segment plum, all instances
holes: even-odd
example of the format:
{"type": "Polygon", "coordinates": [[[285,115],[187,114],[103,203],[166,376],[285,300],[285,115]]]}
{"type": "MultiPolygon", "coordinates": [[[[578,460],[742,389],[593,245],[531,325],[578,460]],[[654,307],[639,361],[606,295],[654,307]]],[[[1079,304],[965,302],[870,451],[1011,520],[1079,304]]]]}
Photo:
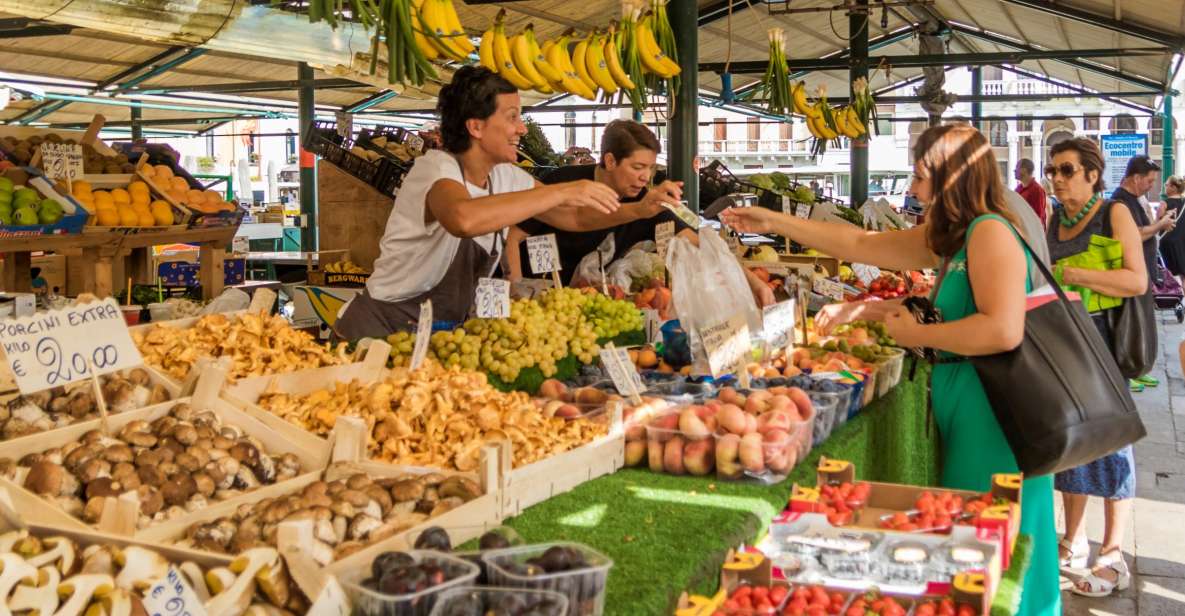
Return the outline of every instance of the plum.
{"type": "Polygon", "coordinates": [[[451,540],[447,532],[442,527],[434,526],[423,531],[416,539],[414,544],[414,548],[420,550],[435,550],[443,552],[450,552],[452,549],[451,540]]]}
{"type": "Polygon", "coordinates": [[[663,460],[663,465],[666,473],[679,475],[684,474],[683,451],[684,439],[680,436],[673,436],[665,445],[663,460]]]}
{"type": "Polygon", "coordinates": [[[645,457],[647,452],[647,443],[643,440],[636,440],[632,441],[627,441],[625,445],[625,457],[624,462],[625,466],[630,467],[639,465],[645,457]]]}
{"type": "Polygon", "coordinates": [[[376,583],[382,576],[387,571],[395,568],[415,565],[415,560],[410,555],[402,552],[389,551],[377,555],[372,562],[372,577],[376,583]]]}
{"type": "Polygon", "coordinates": [[[488,531],[479,538],[479,550],[486,550],[501,549],[510,547],[510,541],[502,534],[496,531],[488,531]]]}
{"type": "Polygon", "coordinates": [[[683,452],[683,463],[687,472],[692,475],[702,476],[710,473],[714,467],[714,443],[712,439],[688,442],[683,452]]]}

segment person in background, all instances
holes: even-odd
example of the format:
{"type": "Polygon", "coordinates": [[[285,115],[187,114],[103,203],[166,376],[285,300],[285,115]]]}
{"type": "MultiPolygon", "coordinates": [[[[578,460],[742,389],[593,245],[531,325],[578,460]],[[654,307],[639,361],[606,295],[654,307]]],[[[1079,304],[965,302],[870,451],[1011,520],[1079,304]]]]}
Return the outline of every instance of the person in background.
{"type": "MultiPolygon", "coordinates": [[[[1006,207],[1017,219],[1019,229],[1026,238],[1037,238],[1030,243],[1030,247],[1037,258],[1046,265],[1050,265],[1050,259],[1048,246],[1044,240],[1045,226],[1027,202],[1016,191],[1004,186],[1004,199],[1006,207]]],[[[1029,277],[1032,288],[1036,289],[1046,284],[1043,274],[1036,268],[1030,268],[1029,277]]]]}
{"type": "MultiPolygon", "coordinates": [[[[922,324],[896,300],[845,303],[824,307],[814,324],[823,332],[856,319],[883,320],[889,333],[903,346],[939,349],[947,360],[934,366],[931,377],[932,406],[941,439],[943,464],[941,486],[986,492],[992,473],[1017,473],[1017,463],[974,367],[965,357],[997,354],[1014,349],[1023,341],[1030,258],[1020,242],[1014,216],[1008,211],[1003,193],[1005,187],[989,142],[979,131],[967,125],[946,125],[929,128],[919,136],[913,149],[914,177],[910,190],[928,209],[925,223],[903,231],[871,232],[848,225],[802,219],[759,207],[738,208],[722,213],[722,221],[741,232],[774,233],[838,258],[895,270],[946,268],[947,273],[934,301],[944,318],[942,323],[922,324]]],[[[1024,616],[1053,616],[1061,614],[1052,475],[1025,477],[1022,493],[1021,531],[1034,537],[1033,552],[1017,614],[1024,616]]]]}
{"type": "Polygon", "coordinates": [[[1045,190],[1035,177],[1035,166],[1032,160],[1023,157],[1018,162],[1014,170],[1014,176],[1018,183],[1015,190],[1031,207],[1041,222],[1043,228],[1048,225],[1048,209],[1047,194],[1045,190]]]}
{"type": "Polygon", "coordinates": [[[811,180],[809,186],[815,195],[816,199],[822,199],[823,195],[821,185],[815,180],[811,180]]]}
{"type": "MultiPolygon", "coordinates": [[[[1185,287],[1185,226],[1174,225],[1173,229],[1164,234],[1160,240],[1160,251],[1166,266],[1173,276],[1177,276],[1185,287]]],[[[1164,204],[1164,210],[1168,212],[1167,217],[1178,220],[1185,202],[1185,179],[1180,176],[1170,176],[1163,186],[1166,197],[1164,204]]]]}
{"type": "MultiPolygon", "coordinates": [[[[1051,257],[1054,262],[1088,250],[1093,235],[1109,237],[1122,243],[1123,263],[1122,268],[1104,271],[1064,267],[1061,281],[1112,297],[1129,298],[1144,294],[1149,284],[1139,230],[1131,211],[1118,201],[1107,201],[1102,197],[1104,164],[1099,146],[1088,138],[1074,138],[1051,147],[1051,181],[1063,207],[1057,219],[1048,229],[1047,236],[1051,257]]],[[[1131,445],[1091,463],[1055,474],[1055,486],[1062,494],[1065,513],[1066,534],[1059,544],[1059,564],[1064,568],[1082,569],[1088,563],[1089,549],[1084,522],[1086,506],[1090,495],[1105,498],[1105,532],[1099,552],[1089,573],[1074,584],[1073,593],[1098,598],[1129,587],[1131,576],[1122,553],[1123,535],[1129,521],[1136,479],[1131,445]]],[[[1114,342],[1105,311],[1090,315],[1109,348],[1114,342]]]]}
{"type": "MultiPolygon", "coordinates": [[[[1175,219],[1169,216],[1167,208],[1163,210],[1158,217],[1154,218],[1143,197],[1156,184],[1161,168],[1149,157],[1144,154],[1129,159],[1121,185],[1113,193],[1111,198],[1124,204],[1128,209],[1139,228],[1141,238],[1143,242],[1143,253],[1146,271],[1150,279],[1157,273],[1158,234],[1171,230],[1176,224],[1175,219]]],[[[1132,380],[1131,385],[1132,390],[1138,392],[1147,387],[1156,387],[1160,382],[1152,375],[1144,375],[1132,380]]]]}

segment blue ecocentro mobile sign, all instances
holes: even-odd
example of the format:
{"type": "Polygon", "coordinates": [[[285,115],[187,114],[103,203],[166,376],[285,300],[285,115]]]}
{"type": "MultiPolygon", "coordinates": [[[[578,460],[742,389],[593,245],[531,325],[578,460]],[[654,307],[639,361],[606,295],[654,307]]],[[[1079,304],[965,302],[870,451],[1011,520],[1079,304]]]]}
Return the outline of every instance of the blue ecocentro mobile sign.
{"type": "Polygon", "coordinates": [[[1108,190],[1116,188],[1122,182],[1128,161],[1132,158],[1139,155],[1147,155],[1148,149],[1148,134],[1111,134],[1100,136],[1100,142],[1105,168],[1104,180],[1108,190]]]}

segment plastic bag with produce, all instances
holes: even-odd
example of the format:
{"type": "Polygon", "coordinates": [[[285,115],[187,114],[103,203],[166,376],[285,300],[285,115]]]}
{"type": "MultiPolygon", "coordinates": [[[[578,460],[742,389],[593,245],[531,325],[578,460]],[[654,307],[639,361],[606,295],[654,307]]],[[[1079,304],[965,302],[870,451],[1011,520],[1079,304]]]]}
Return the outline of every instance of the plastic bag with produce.
{"type": "Polygon", "coordinates": [[[596,249],[584,256],[578,265],[571,279],[572,286],[591,286],[601,288],[601,266],[608,270],[616,249],[614,236],[609,233],[596,249]]]}
{"type": "Polygon", "coordinates": [[[654,242],[650,241],[638,242],[623,258],[615,262],[608,268],[606,273],[610,285],[615,285],[628,292],[641,290],[649,286],[651,281],[656,278],[661,280],[663,276],[663,262],[654,251],[655,247],[654,242]]]}

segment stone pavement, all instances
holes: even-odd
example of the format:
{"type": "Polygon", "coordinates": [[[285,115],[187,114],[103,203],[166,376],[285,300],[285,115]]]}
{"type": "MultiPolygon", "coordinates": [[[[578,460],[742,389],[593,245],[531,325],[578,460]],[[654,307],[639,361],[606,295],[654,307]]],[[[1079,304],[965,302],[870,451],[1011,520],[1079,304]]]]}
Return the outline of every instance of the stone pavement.
{"type": "MultiPolygon", "coordinates": [[[[1136,445],[1137,493],[1133,518],[1125,537],[1124,552],[1133,575],[1132,588],[1103,599],[1079,597],[1068,590],[1075,576],[1062,576],[1064,606],[1063,613],[1068,616],[1185,616],[1185,380],[1178,356],[1178,346],[1185,332],[1185,326],[1177,323],[1171,311],[1158,311],[1161,323],[1160,340],[1163,358],[1152,374],[1161,380],[1160,387],[1146,389],[1143,393],[1133,394],[1149,435],[1136,445]]],[[[1092,498],[1087,513],[1087,529],[1094,554],[1103,535],[1103,509],[1101,500],[1092,498]]],[[[1060,496],[1057,496],[1059,531],[1062,527],[1060,496]]]]}

